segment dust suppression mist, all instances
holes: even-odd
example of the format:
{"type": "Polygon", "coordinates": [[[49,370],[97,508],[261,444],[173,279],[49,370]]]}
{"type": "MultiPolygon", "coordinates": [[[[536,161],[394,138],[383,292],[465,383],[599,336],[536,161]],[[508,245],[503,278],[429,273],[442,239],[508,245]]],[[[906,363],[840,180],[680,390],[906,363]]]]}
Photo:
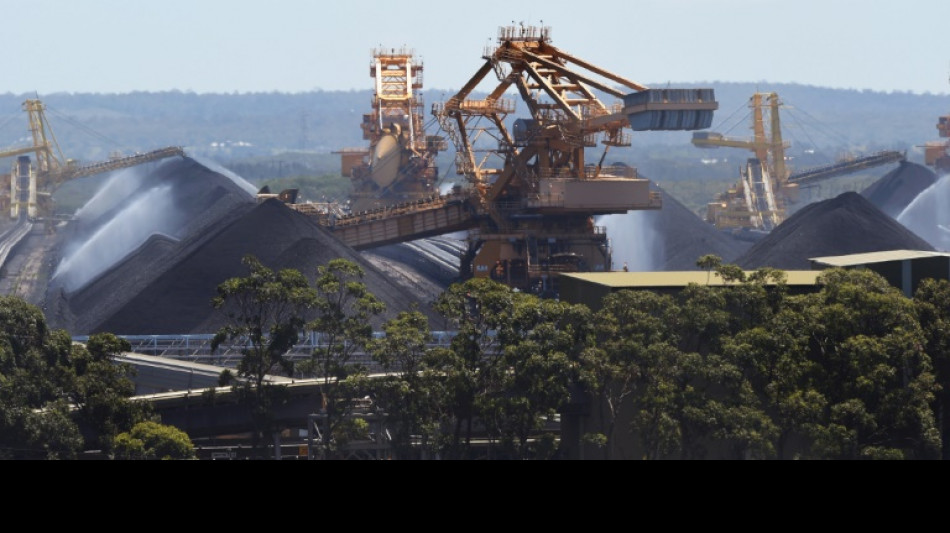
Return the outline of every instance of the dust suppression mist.
{"type": "Polygon", "coordinates": [[[625,263],[630,271],[645,272],[658,270],[662,265],[665,252],[663,242],[658,229],[658,213],[651,211],[631,211],[625,214],[601,216],[597,220],[597,224],[606,228],[612,251],[612,270],[621,270],[625,263]]]}
{"type": "Polygon", "coordinates": [[[897,217],[897,221],[930,244],[937,250],[943,252],[950,251],[950,174],[942,177],[930,187],[919,194],[897,217]]]}
{"type": "MultiPolygon", "coordinates": [[[[51,278],[68,292],[78,289],[111,267],[140,246],[150,237],[157,234],[175,238],[174,232],[179,224],[172,184],[164,184],[140,193],[125,205],[118,208],[114,216],[104,223],[87,239],[66,253],[51,278]]],[[[105,208],[109,202],[102,201],[99,208],[105,208]]],[[[111,209],[103,209],[102,213],[107,213],[111,209]]]]}

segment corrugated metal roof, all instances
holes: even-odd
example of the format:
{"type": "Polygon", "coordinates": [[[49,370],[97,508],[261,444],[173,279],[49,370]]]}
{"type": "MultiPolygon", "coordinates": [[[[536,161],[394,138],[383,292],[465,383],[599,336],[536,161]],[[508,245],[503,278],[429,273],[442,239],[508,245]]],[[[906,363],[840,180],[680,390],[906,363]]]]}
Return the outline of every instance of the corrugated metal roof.
{"type": "Polygon", "coordinates": [[[924,251],[906,250],[894,250],[890,251],[874,252],[869,253],[815,258],[810,259],[811,262],[832,267],[851,267],[877,263],[908,260],[937,257],[950,257],[948,253],[924,251]]]}
{"type": "MultiPolygon", "coordinates": [[[[725,284],[722,279],[716,272],[709,273],[701,271],[679,271],[677,272],[620,272],[598,273],[581,273],[561,274],[562,277],[566,277],[613,288],[685,287],[691,283],[703,285],[721,286],[725,284]]],[[[823,272],[815,269],[815,271],[785,271],[788,285],[816,285],[818,276],[823,272]]]]}

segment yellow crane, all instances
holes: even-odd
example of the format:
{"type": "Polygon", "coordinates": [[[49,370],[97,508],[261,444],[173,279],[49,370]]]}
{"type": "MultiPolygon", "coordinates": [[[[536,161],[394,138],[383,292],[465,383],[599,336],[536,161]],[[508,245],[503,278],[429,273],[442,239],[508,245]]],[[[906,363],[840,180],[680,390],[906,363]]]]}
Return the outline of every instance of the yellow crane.
{"type": "MultiPolygon", "coordinates": [[[[950,139],[944,142],[928,142],[925,147],[925,160],[926,164],[933,167],[937,172],[942,174],[950,171],[950,139]]],[[[950,138],[950,115],[939,117],[937,125],[939,136],[945,138],[950,138]]]]}
{"type": "Polygon", "coordinates": [[[783,104],[776,92],[763,93],[753,94],[748,104],[751,109],[753,139],[728,138],[719,133],[706,131],[693,133],[692,144],[700,148],[713,148],[726,147],[746,149],[754,153],[740,169],[740,180],[731,188],[720,194],[707,205],[706,221],[721,229],[729,231],[744,230],[770,231],[783,222],[789,205],[798,201],[800,186],[905,159],[905,154],[897,151],[883,151],[858,158],[851,158],[829,165],[792,173],[785,152],[791,145],[782,138],[780,110],[783,104]]]}
{"type": "Polygon", "coordinates": [[[950,171],[950,115],[946,115],[938,118],[938,122],[936,126],[940,137],[948,140],[942,141],[927,142],[924,147],[925,151],[925,162],[928,166],[932,166],[939,175],[950,171]]]}
{"type": "Polygon", "coordinates": [[[9,208],[11,218],[27,217],[32,220],[43,218],[48,219],[52,216],[52,194],[61,185],[67,181],[129,167],[174,156],[185,156],[181,147],[170,147],[125,157],[117,157],[108,161],[83,165],[74,160],[65,158],[45,114],[46,106],[39,99],[27,99],[21,107],[27,113],[33,145],[0,151],[0,159],[16,156],[10,176],[10,187],[0,192],[0,208],[9,208]],[[30,154],[35,155],[35,162],[30,159],[30,154]]]}
{"type": "Polygon", "coordinates": [[[777,93],[755,93],[748,104],[752,111],[752,128],[755,136],[750,140],[728,138],[714,132],[695,132],[691,143],[700,148],[730,147],[751,150],[756,157],[748,159],[740,174],[740,179],[735,186],[719,196],[707,206],[707,221],[722,229],[737,229],[746,228],[769,231],[783,221],[786,202],[789,198],[797,198],[797,185],[788,184],[789,171],[786,162],[785,150],[791,145],[782,139],[779,109],[781,102],[777,93]],[[768,108],[769,125],[766,129],[766,107],[768,108]]]}

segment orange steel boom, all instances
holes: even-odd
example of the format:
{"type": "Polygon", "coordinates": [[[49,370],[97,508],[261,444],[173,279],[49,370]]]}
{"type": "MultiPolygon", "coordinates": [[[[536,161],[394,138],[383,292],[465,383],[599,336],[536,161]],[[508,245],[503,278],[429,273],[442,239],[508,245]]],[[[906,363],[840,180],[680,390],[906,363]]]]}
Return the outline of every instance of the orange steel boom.
{"type": "MultiPolygon", "coordinates": [[[[662,208],[662,197],[630,166],[608,167],[603,164],[609,148],[631,146],[631,136],[626,130],[687,130],[708,128],[717,105],[712,89],[652,89],[553,47],[548,27],[515,26],[499,28],[497,45],[483,52],[484,63],[452,98],[432,106],[433,115],[456,149],[455,169],[464,179],[450,196],[434,195],[356,212],[345,217],[316,214],[322,222],[350,245],[362,249],[460,230],[468,230],[468,249],[461,261],[461,278],[489,277],[518,289],[545,295],[557,295],[557,275],[567,272],[612,270],[610,246],[605,230],[594,225],[595,216],[662,208]],[[588,152],[602,145],[600,157],[589,163],[588,152]],[[601,101],[601,94],[618,100],[608,105],[601,101]],[[516,110],[527,114],[515,119],[516,110]],[[483,82],[495,85],[482,89],[483,82]]],[[[375,108],[372,123],[363,129],[375,135],[379,126],[375,108]]]]}

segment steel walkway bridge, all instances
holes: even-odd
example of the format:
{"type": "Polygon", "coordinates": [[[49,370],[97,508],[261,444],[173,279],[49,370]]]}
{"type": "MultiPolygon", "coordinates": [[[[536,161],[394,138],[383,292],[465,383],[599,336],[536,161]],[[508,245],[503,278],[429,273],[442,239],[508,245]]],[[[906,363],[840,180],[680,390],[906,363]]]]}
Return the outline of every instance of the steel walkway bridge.
{"type": "MultiPolygon", "coordinates": [[[[182,335],[116,335],[131,343],[131,353],[160,358],[168,362],[176,362],[197,364],[215,367],[219,370],[236,367],[247,344],[238,342],[224,344],[212,353],[211,346],[214,334],[184,334],[182,335]]],[[[290,360],[303,360],[309,358],[315,349],[328,346],[322,336],[311,332],[303,337],[286,355],[290,360]]],[[[451,331],[436,331],[431,333],[430,347],[447,347],[456,333],[451,331]]],[[[382,371],[378,364],[366,353],[357,353],[351,363],[363,365],[370,372],[382,371]]],[[[90,336],[73,336],[72,341],[80,343],[87,343],[90,336]]],[[[377,331],[373,337],[380,338],[385,334],[377,331]]]]}

